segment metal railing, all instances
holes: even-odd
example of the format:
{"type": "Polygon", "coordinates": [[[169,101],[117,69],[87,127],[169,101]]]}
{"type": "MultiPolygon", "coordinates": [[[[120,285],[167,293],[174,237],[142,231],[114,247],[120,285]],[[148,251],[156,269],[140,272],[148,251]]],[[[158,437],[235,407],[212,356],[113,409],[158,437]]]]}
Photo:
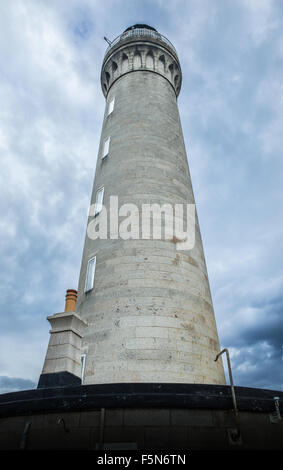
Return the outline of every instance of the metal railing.
{"type": "Polygon", "coordinates": [[[119,42],[129,38],[134,38],[142,36],[160,40],[172,48],[175,53],[177,54],[176,50],[172,44],[167,38],[156,31],[151,30],[146,28],[135,28],[130,30],[123,33],[113,40],[109,46],[106,50],[105,55],[106,56],[110,49],[114,46],[118,44],[119,42]]]}
{"type": "Polygon", "coordinates": [[[223,349],[223,350],[218,353],[215,359],[216,362],[220,356],[221,355],[224,353],[226,353],[228,368],[230,383],[232,398],[235,415],[237,416],[238,414],[237,404],[236,399],[234,387],[232,372],[231,363],[228,349],[226,348],[223,349]]]}

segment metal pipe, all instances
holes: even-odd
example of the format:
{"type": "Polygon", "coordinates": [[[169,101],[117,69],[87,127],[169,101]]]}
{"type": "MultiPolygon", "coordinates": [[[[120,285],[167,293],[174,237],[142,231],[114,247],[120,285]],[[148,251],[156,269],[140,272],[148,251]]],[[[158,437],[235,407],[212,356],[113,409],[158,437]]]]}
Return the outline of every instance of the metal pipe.
{"type": "Polygon", "coordinates": [[[281,419],[281,417],[279,403],[280,397],[276,396],[272,398],[274,399],[275,411],[276,418],[279,422],[281,419]]]}
{"type": "Polygon", "coordinates": [[[100,421],[100,433],[99,446],[99,450],[103,450],[104,438],[104,434],[105,416],[105,408],[101,408],[100,421]]]}
{"type": "Polygon", "coordinates": [[[19,449],[23,450],[26,449],[27,445],[27,440],[30,427],[32,423],[31,420],[30,422],[26,422],[23,433],[21,439],[19,447],[19,449]]]}
{"type": "Polygon", "coordinates": [[[218,353],[215,359],[216,362],[221,354],[222,355],[225,351],[227,360],[229,375],[230,382],[232,397],[235,414],[237,417],[238,415],[238,411],[237,406],[235,393],[233,381],[231,364],[230,359],[229,352],[227,348],[225,348],[220,352],[218,353]]]}
{"type": "Polygon", "coordinates": [[[64,418],[60,417],[57,421],[57,424],[60,425],[62,424],[63,426],[64,431],[67,433],[69,432],[69,430],[66,425],[64,418]]]}

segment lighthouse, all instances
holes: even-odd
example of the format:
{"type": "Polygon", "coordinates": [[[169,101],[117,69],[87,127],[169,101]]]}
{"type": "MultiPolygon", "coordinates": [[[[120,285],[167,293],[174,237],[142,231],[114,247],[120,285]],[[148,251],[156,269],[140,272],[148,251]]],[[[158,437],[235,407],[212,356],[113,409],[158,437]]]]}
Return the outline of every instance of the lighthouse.
{"type": "Polygon", "coordinates": [[[68,384],[173,383],[226,384],[222,362],[214,360],[220,348],[205,259],[177,102],[182,82],[181,66],[175,49],[169,40],[152,27],[144,24],[137,24],[128,28],[108,45],[102,64],[101,85],[105,100],[105,109],[82,259],[78,291],[67,291],[65,312],[50,316],[51,336],[38,387],[68,384]],[[182,234],[176,231],[182,225],[182,234]],[[155,229],[159,220],[160,230],[155,229]]]}
{"type": "Polygon", "coordinates": [[[234,386],[228,348],[220,349],[197,213],[177,104],[182,78],[180,63],[174,46],[154,28],[144,24],[135,24],[109,43],[102,63],[101,84],[106,103],[81,263],[78,288],[67,290],[64,311],[47,316],[50,326],[50,338],[37,389],[14,392],[0,395],[0,449],[68,450],[104,451],[104,463],[115,463],[112,456],[126,450],[141,450],[142,462],[136,453],[133,462],[156,463],[174,463],[184,450],[282,450],[282,411],[283,391],[234,386]],[[226,351],[230,383],[226,385],[221,358],[226,351]]]}

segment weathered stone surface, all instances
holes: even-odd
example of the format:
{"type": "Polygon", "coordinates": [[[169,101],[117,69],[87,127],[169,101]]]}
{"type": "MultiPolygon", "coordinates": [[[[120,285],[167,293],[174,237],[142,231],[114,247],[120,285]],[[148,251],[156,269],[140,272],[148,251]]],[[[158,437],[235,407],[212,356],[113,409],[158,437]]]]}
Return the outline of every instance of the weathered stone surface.
{"type": "MultiPolygon", "coordinates": [[[[220,350],[199,226],[196,217],[195,245],[191,250],[179,251],[172,240],[110,239],[110,230],[108,225],[108,239],[93,240],[86,236],[78,290],[77,311],[88,324],[84,336],[82,350],[86,353],[85,384],[129,382],[225,383],[222,361],[214,362],[215,355],[220,350]],[[88,260],[96,255],[96,268],[93,290],[84,293],[88,260]]],[[[176,98],[179,92],[181,83],[181,70],[175,50],[159,41],[138,38],[138,42],[130,38],[114,46],[107,54],[102,69],[102,87],[107,100],[102,130],[91,203],[95,203],[97,189],[104,187],[103,203],[109,213],[110,196],[118,196],[120,206],[126,203],[134,203],[140,210],[143,203],[174,203],[195,204],[176,98]],[[103,144],[110,137],[109,155],[102,160],[103,144]],[[114,110],[108,116],[108,105],[115,98],[114,110]]]]}
{"type": "Polygon", "coordinates": [[[87,325],[76,312],[61,312],[48,317],[51,326],[49,343],[41,376],[45,374],[49,374],[61,372],[67,372],[77,377],[81,377],[81,358],[82,352],[81,347],[83,332],[87,325]]]}

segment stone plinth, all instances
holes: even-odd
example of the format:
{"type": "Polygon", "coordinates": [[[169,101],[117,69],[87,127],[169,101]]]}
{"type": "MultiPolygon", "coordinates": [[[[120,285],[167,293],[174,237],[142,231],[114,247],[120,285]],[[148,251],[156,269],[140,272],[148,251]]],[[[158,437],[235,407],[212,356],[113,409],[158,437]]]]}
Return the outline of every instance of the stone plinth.
{"type": "Polygon", "coordinates": [[[81,349],[83,333],[87,323],[75,312],[64,312],[52,315],[47,318],[51,325],[50,335],[50,339],[44,364],[41,376],[39,382],[39,388],[47,386],[53,386],[59,383],[62,378],[62,374],[64,374],[64,384],[80,383],[81,379],[81,349]]]}

